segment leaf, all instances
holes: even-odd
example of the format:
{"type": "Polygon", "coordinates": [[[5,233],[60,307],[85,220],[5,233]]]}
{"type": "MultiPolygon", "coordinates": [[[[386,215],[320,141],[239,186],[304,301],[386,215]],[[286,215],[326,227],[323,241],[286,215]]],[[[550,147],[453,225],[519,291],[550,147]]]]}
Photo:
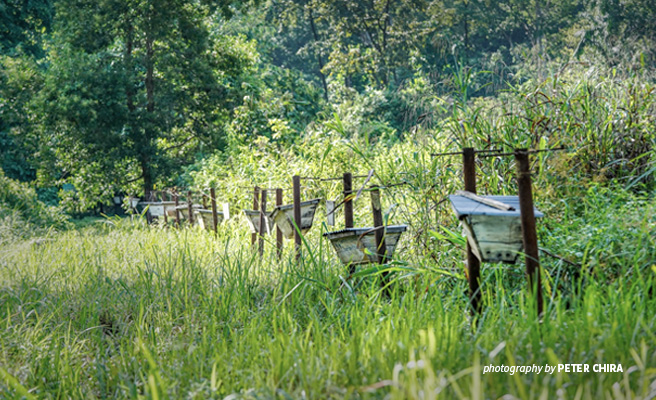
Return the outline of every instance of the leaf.
{"type": "Polygon", "coordinates": [[[429,234],[433,237],[439,240],[445,240],[457,246],[465,247],[466,243],[466,237],[445,227],[441,225],[437,226],[445,233],[441,234],[435,231],[429,231],[429,234]]]}

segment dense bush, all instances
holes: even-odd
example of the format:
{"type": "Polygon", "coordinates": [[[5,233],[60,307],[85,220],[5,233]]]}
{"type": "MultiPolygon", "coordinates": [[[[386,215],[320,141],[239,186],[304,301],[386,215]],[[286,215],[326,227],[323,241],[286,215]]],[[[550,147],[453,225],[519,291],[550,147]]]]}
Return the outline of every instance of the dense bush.
{"type": "Polygon", "coordinates": [[[8,178],[0,171],[0,241],[18,237],[26,237],[42,233],[50,229],[65,228],[68,224],[67,216],[60,209],[46,205],[38,199],[35,190],[27,185],[8,178]]]}

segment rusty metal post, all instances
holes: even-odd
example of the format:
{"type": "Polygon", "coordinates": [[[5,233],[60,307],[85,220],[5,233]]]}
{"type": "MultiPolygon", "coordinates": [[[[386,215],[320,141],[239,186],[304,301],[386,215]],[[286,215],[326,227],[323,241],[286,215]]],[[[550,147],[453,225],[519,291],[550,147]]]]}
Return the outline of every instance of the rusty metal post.
{"type": "MultiPolygon", "coordinates": [[[[283,234],[280,228],[276,225],[276,229],[277,251],[277,255],[279,259],[281,258],[283,249],[283,234]]],[[[277,188],[276,191],[276,206],[280,206],[283,205],[283,191],[281,188],[277,188]]]]}
{"type": "Polygon", "coordinates": [[[301,204],[300,183],[300,176],[294,174],[293,179],[293,200],[294,230],[295,246],[296,256],[296,260],[299,260],[301,256],[301,251],[302,241],[300,232],[301,220],[301,209],[300,202],[301,204]]]}
{"type": "Polygon", "coordinates": [[[264,249],[264,235],[268,229],[268,225],[266,215],[267,190],[263,189],[261,192],[260,210],[259,217],[260,226],[259,235],[259,245],[258,247],[260,258],[262,258],[264,249]]]}
{"type": "Polygon", "coordinates": [[[216,199],[215,188],[211,187],[213,188],[210,188],[211,204],[213,223],[213,228],[215,235],[215,237],[218,233],[218,221],[217,208],[216,199]]]}
{"type": "MultiPolygon", "coordinates": [[[[482,297],[480,289],[480,261],[473,252],[468,241],[466,245],[467,259],[467,265],[471,314],[474,315],[481,312],[482,303],[481,302],[482,297]]],[[[463,163],[464,189],[469,192],[476,193],[476,177],[475,152],[475,148],[463,148],[463,163]]]]}
{"type": "Polygon", "coordinates": [[[345,228],[353,228],[354,224],[353,217],[353,204],[352,200],[346,200],[346,198],[352,194],[352,173],[343,173],[343,194],[345,199],[344,206],[345,228]]]}
{"type": "Polygon", "coordinates": [[[180,228],[180,213],[178,209],[179,205],[179,197],[177,191],[174,193],[175,209],[175,223],[177,228],[180,228]]]}
{"type": "MultiPolygon", "coordinates": [[[[254,186],[253,199],[253,210],[258,210],[259,208],[259,192],[260,190],[258,186],[254,186]]],[[[252,233],[251,238],[251,246],[254,247],[257,239],[257,233],[252,233]]]]}
{"type": "Polygon", "coordinates": [[[529,287],[530,293],[535,293],[537,304],[538,317],[543,311],[543,303],[537,237],[532,191],[532,183],[530,173],[529,155],[527,149],[515,149],[515,158],[517,163],[518,181],[518,189],[520,208],[524,251],[525,255],[526,271],[529,283],[529,287]]]}
{"type": "Polygon", "coordinates": [[[187,199],[189,218],[189,226],[192,227],[194,223],[193,208],[192,192],[188,190],[187,195],[187,199]]]}

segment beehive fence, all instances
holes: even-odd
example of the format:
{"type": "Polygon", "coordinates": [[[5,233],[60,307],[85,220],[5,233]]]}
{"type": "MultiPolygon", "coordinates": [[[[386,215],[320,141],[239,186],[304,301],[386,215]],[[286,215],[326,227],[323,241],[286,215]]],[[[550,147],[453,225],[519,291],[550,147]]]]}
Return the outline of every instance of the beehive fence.
{"type": "MultiPolygon", "coordinates": [[[[564,146],[557,148],[532,150],[520,149],[505,153],[498,149],[483,149],[465,148],[461,151],[430,154],[433,157],[462,156],[464,185],[464,191],[476,196],[476,158],[501,157],[514,156],[517,168],[518,193],[524,253],[529,290],[536,298],[538,316],[543,312],[539,257],[530,170],[529,155],[536,153],[565,150],[564,146]]],[[[342,180],[342,202],[332,202],[326,214],[334,220],[334,214],[340,207],[344,207],[344,229],[354,228],[353,202],[358,199],[365,190],[370,192],[371,197],[376,249],[375,256],[378,263],[383,264],[388,261],[387,248],[385,244],[383,215],[380,200],[380,190],[409,184],[405,180],[384,185],[367,185],[375,173],[373,169],[366,174],[354,175],[348,171],[340,177],[316,177],[293,175],[291,189],[292,193],[293,215],[291,219],[294,232],[295,257],[298,261],[302,255],[301,204],[301,181],[329,182],[342,180]],[[358,190],[354,194],[353,179],[365,179],[358,190]]],[[[283,188],[264,188],[257,185],[247,187],[239,186],[253,191],[253,209],[259,214],[258,229],[252,232],[250,244],[254,247],[258,243],[258,253],[262,258],[264,246],[264,236],[268,231],[267,190],[275,190],[275,207],[283,207],[283,188]]],[[[480,261],[471,247],[468,240],[466,247],[466,260],[469,289],[470,312],[474,315],[481,313],[480,261]]],[[[175,204],[174,210],[175,226],[181,228],[181,209],[186,212],[189,225],[194,225],[194,206],[192,190],[187,190],[185,208],[181,207],[180,191],[178,187],[168,191],[152,192],[145,197],[151,202],[159,197],[163,203],[165,196],[175,204]]],[[[211,205],[213,232],[217,234],[218,216],[215,188],[210,188],[209,193],[201,193],[200,199],[204,210],[208,208],[208,199],[211,205]]],[[[283,247],[283,232],[276,224],[276,254],[281,258],[283,247]]],[[[165,208],[164,219],[168,227],[168,213],[165,208]]],[[[152,216],[147,212],[148,222],[152,222],[152,216]]],[[[401,171],[398,175],[408,174],[401,171]]]]}

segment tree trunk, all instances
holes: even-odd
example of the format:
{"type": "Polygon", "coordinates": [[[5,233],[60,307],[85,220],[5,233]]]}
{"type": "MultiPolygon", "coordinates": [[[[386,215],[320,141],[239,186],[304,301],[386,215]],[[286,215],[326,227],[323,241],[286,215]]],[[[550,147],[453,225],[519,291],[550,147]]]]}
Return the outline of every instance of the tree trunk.
{"type": "Polygon", "coordinates": [[[155,136],[155,117],[154,113],[155,109],[154,94],[155,85],[154,84],[154,56],[153,43],[154,41],[149,31],[146,37],[146,60],[145,58],[146,72],[145,84],[146,90],[146,108],[147,114],[146,123],[144,127],[144,146],[141,150],[141,165],[144,182],[144,192],[147,199],[148,199],[153,188],[154,174],[149,164],[151,158],[155,136]]]}
{"type": "Polygon", "coordinates": [[[127,107],[129,112],[129,116],[130,120],[135,110],[134,99],[134,90],[132,78],[132,74],[133,68],[132,59],[134,36],[134,27],[131,21],[129,21],[126,30],[126,40],[125,61],[128,78],[126,89],[127,107]]]}
{"type": "Polygon", "coordinates": [[[147,103],[146,108],[151,117],[155,107],[154,102],[154,62],[153,58],[154,54],[153,45],[153,39],[149,34],[146,39],[146,78],[145,82],[146,90],[146,99],[147,103]]]}
{"type": "MultiPolygon", "coordinates": [[[[321,79],[324,90],[324,99],[328,102],[328,88],[325,76],[322,71],[324,66],[320,50],[316,50],[317,57],[319,66],[319,75],[321,79]]],[[[314,20],[312,9],[308,6],[309,21],[315,43],[319,43],[319,38],[318,34],[314,20]]]]}

